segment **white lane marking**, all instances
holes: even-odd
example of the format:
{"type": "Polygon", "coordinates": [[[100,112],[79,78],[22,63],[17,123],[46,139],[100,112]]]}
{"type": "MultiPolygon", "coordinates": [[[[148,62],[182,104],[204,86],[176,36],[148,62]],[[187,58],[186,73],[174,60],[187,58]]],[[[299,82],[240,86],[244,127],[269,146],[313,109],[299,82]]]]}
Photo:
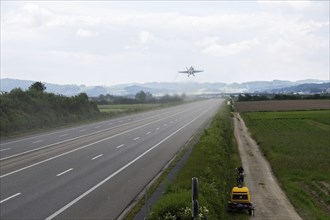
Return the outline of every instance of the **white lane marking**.
{"type": "Polygon", "coordinates": [[[147,135],[151,133],[152,132],[148,132],[146,133],[147,135]]]}
{"type": "Polygon", "coordinates": [[[172,133],[168,136],[147,150],[125,165],[97,184],[82,194],[54,213],[45,219],[46,220],[50,220],[54,218],[69,208],[73,205],[92,192],[105,183],[111,179],[141,158],[152,150],[154,149],[167,140],[183,129],[196,120],[206,113],[210,108],[209,108],[198,116],[172,133]]]}
{"type": "Polygon", "coordinates": [[[73,168],[71,168],[67,170],[60,173],[56,175],[58,177],[73,170],[73,168]]]}
{"type": "Polygon", "coordinates": [[[102,126],[96,126],[93,128],[100,128],[102,126]]]}
{"type": "MultiPolygon", "coordinates": [[[[89,144],[58,155],[44,160],[30,165],[8,173],[1,175],[0,178],[6,177],[19,172],[38,165],[52,160],[60,157],[74,152],[88,147],[93,145],[110,139],[121,135],[141,128],[147,126],[174,116],[175,115],[181,114],[187,111],[183,111],[178,113],[147,123],[139,126],[122,132],[114,135],[89,144]]],[[[5,158],[0,159],[0,161],[20,155],[22,155],[35,150],[31,150],[31,151],[24,152],[20,154],[13,155],[5,158]]],[[[52,146],[58,144],[67,142],[67,140],[63,141],[53,144],[42,147],[35,149],[40,149],[52,146]]],[[[102,131],[97,131],[99,132],[94,132],[89,135],[95,134],[100,132],[102,131]]],[[[79,137],[78,137],[70,139],[71,140],[79,139],[79,137]]],[[[85,135],[80,136],[80,137],[84,137],[89,136],[87,135],[89,134],[85,135]]],[[[122,125],[118,126],[115,127],[121,127],[122,125]]],[[[104,129],[104,131],[106,130],[110,130],[108,129],[104,129]]],[[[212,107],[208,108],[211,109],[211,108],[212,107]]]]}
{"type": "Polygon", "coordinates": [[[94,160],[104,155],[102,154],[99,155],[94,157],[90,160],[94,160]]]}
{"type": "Polygon", "coordinates": [[[134,141],[140,139],[140,137],[137,137],[133,139],[134,141]]]}
{"type": "Polygon", "coordinates": [[[68,135],[69,134],[61,134],[63,135],[59,135],[59,137],[64,137],[68,135]]]}
{"type": "Polygon", "coordinates": [[[161,128],[157,127],[156,130],[159,130],[161,128]]]}
{"type": "Polygon", "coordinates": [[[0,152],[6,151],[12,149],[10,148],[4,148],[6,149],[1,149],[0,152]]]}
{"type": "Polygon", "coordinates": [[[39,140],[32,142],[34,144],[39,143],[44,141],[42,140],[39,140]]]}
{"type": "Polygon", "coordinates": [[[83,132],[87,130],[86,129],[83,129],[79,130],[79,132],[83,132]]]}
{"type": "Polygon", "coordinates": [[[21,195],[21,193],[17,193],[17,194],[11,196],[5,199],[0,201],[0,204],[9,200],[20,195],[21,195]]]}
{"type": "Polygon", "coordinates": [[[116,147],[118,149],[124,146],[124,144],[122,144],[116,147]]]}

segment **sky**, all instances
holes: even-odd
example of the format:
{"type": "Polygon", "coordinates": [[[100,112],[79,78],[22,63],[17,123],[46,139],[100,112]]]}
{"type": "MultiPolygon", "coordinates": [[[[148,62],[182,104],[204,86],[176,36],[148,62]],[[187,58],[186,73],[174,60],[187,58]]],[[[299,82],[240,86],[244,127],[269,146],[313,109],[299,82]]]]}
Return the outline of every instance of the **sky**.
{"type": "Polygon", "coordinates": [[[1,0],[1,78],[9,78],[40,81],[49,83],[87,85],[108,85],[151,82],[222,82],[226,83],[256,81],[286,80],[295,81],[305,79],[329,80],[329,1],[119,1],[15,1],[1,0]],[[191,66],[205,71],[190,77],[177,72],[191,66]]]}

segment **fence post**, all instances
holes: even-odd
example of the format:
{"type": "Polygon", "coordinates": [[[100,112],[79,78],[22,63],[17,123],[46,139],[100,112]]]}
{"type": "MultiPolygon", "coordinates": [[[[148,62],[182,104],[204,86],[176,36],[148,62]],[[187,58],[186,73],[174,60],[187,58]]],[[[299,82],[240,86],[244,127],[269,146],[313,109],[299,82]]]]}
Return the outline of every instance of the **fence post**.
{"type": "Polygon", "coordinates": [[[199,208],[198,199],[198,179],[197,177],[193,177],[192,180],[192,216],[194,220],[197,220],[199,208]]]}

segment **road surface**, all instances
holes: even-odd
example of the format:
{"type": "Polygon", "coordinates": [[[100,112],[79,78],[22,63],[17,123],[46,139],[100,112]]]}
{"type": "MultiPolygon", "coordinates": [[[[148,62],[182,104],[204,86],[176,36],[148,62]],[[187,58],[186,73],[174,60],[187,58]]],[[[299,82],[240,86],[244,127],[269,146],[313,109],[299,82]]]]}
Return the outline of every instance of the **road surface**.
{"type": "Polygon", "coordinates": [[[123,211],[163,167],[179,150],[189,138],[215,114],[222,100],[206,100],[169,108],[142,113],[72,128],[59,130],[23,138],[2,142],[0,148],[0,219],[116,219],[123,211]]]}

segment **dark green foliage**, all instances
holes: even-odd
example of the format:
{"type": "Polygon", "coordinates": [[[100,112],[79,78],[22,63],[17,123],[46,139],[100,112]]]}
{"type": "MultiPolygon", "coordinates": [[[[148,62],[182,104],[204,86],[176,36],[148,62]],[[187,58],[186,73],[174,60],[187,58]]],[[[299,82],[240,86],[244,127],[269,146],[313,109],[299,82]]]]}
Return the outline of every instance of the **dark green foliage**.
{"type": "Polygon", "coordinates": [[[262,93],[258,94],[254,93],[250,94],[248,93],[244,93],[246,94],[240,94],[237,99],[237,101],[260,101],[279,100],[311,100],[330,99],[330,95],[329,93],[315,94],[306,95],[306,94],[265,94],[262,93]]]}
{"type": "Polygon", "coordinates": [[[46,87],[43,83],[39,82],[36,82],[32,84],[29,88],[30,91],[43,92],[46,88],[46,87]]]}
{"type": "Polygon", "coordinates": [[[101,95],[97,98],[93,98],[99,105],[116,104],[158,104],[173,103],[177,103],[184,102],[186,98],[185,94],[180,95],[182,96],[176,95],[163,95],[165,96],[155,98],[151,93],[141,90],[140,92],[136,93],[135,97],[133,98],[125,96],[115,96],[107,94],[108,95],[101,95]]]}
{"type": "Polygon", "coordinates": [[[67,97],[44,92],[45,87],[42,83],[38,82],[31,85],[27,91],[23,91],[19,88],[14,89],[8,93],[2,93],[0,96],[0,125],[1,137],[7,136],[19,132],[24,132],[33,129],[52,127],[64,124],[67,122],[72,122],[99,116],[100,113],[95,102],[88,101],[88,97],[85,92],[73,97],[67,97]]]}
{"type": "Polygon", "coordinates": [[[229,110],[229,106],[223,105],[221,109],[213,120],[210,127],[206,129],[200,139],[200,141],[194,148],[186,163],[175,179],[174,182],[168,185],[165,195],[152,207],[152,211],[148,219],[191,219],[191,208],[192,204],[191,197],[191,185],[192,177],[197,177],[199,181],[199,208],[201,214],[199,219],[204,219],[205,216],[208,219],[247,219],[247,216],[243,215],[240,216],[230,215],[226,212],[227,197],[228,193],[234,184],[235,176],[234,168],[240,163],[237,159],[237,153],[234,143],[232,123],[229,110]]]}

